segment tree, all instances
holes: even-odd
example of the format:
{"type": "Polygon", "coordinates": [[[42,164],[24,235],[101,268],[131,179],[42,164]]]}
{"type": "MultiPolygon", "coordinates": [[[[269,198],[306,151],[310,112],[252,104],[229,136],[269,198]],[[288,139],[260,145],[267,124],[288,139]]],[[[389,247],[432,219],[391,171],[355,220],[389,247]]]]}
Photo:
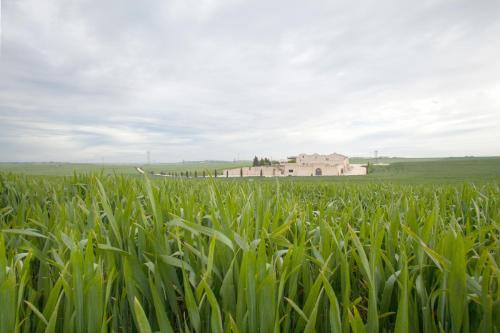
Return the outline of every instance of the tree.
{"type": "Polygon", "coordinates": [[[263,175],[263,170],[261,167],[260,172],[260,177],[264,176],[263,175]]]}
{"type": "Polygon", "coordinates": [[[264,166],[265,164],[265,162],[263,158],[261,158],[259,164],[259,166],[264,166]]]}
{"type": "Polygon", "coordinates": [[[194,178],[195,178],[199,177],[197,176],[197,172],[195,169],[194,174],[194,178]]]}
{"type": "Polygon", "coordinates": [[[244,169],[240,168],[240,177],[243,177],[243,170],[244,169]]]}
{"type": "Polygon", "coordinates": [[[182,170],[180,173],[181,178],[182,177],[184,176],[184,172],[182,170]]]}
{"type": "Polygon", "coordinates": [[[203,178],[207,177],[206,176],[206,173],[204,169],[203,171],[202,175],[203,173],[203,178]]]}
{"type": "Polygon", "coordinates": [[[253,164],[252,164],[255,168],[255,166],[259,166],[259,160],[257,156],[255,156],[253,160],[253,164]]]}
{"type": "Polygon", "coordinates": [[[368,162],[366,167],[367,171],[366,173],[368,174],[373,172],[373,165],[369,162],[368,162]]]}
{"type": "Polygon", "coordinates": [[[216,179],[217,175],[217,171],[218,170],[214,169],[214,176],[216,179]]]}

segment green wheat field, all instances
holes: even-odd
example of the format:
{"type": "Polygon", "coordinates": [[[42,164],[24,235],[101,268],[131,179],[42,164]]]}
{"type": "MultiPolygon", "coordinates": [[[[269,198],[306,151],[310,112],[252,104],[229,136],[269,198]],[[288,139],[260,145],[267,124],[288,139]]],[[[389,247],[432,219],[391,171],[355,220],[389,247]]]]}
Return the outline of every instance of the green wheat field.
{"type": "Polygon", "coordinates": [[[139,175],[128,169],[122,173],[94,168],[65,171],[61,177],[46,168],[37,173],[33,165],[0,165],[0,272],[0,332],[413,332],[500,332],[500,158],[447,160],[399,161],[385,167],[377,167],[366,177],[267,179],[164,178],[139,175]]]}

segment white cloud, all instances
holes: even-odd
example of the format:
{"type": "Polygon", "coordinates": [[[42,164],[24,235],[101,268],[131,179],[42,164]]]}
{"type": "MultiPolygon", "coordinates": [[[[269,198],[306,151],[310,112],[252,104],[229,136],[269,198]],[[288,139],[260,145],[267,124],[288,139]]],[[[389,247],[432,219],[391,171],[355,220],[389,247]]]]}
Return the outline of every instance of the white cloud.
{"type": "Polygon", "coordinates": [[[110,162],[143,160],[146,150],[152,151],[156,161],[214,159],[251,158],[254,154],[271,155],[277,158],[300,152],[337,152],[369,155],[375,148],[385,155],[425,156],[474,155],[500,155],[500,86],[498,82],[500,47],[497,41],[500,25],[496,17],[500,4],[493,0],[478,3],[463,0],[411,2],[388,0],[354,5],[346,1],[320,2],[279,1],[275,2],[205,0],[201,1],[143,2],[120,0],[102,2],[47,0],[2,1],[2,55],[0,59],[0,160],[51,160],[100,161],[103,156],[110,162]]]}

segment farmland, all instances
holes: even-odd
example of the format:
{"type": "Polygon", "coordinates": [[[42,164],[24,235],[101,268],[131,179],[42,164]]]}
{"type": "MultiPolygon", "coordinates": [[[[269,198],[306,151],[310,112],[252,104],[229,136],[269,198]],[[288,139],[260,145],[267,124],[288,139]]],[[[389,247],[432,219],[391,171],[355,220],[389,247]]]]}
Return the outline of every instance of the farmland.
{"type": "Polygon", "coordinates": [[[226,168],[233,168],[251,165],[251,162],[245,161],[240,162],[214,161],[205,161],[201,162],[169,163],[160,163],[148,165],[134,164],[103,164],[81,163],[59,163],[55,162],[45,163],[0,163],[0,171],[5,172],[23,173],[28,175],[49,176],[70,176],[74,173],[102,173],[106,175],[123,175],[136,176],[138,175],[136,167],[141,167],[148,171],[152,171],[157,173],[162,172],[191,172],[197,171],[201,172],[204,170],[209,174],[213,174],[215,170],[221,171],[226,168]]]}
{"type": "Polygon", "coordinates": [[[0,332],[180,332],[440,332],[498,332],[500,328],[500,176],[498,158],[450,161],[401,161],[385,167],[375,167],[373,174],[365,177],[307,178],[275,180],[171,179],[93,173],[59,177],[33,176],[20,173],[0,172],[0,332]]]}
{"type": "MultiPolygon", "coordinates": [[[[388,165],[374,166],[371,173],[367,176],[361,177],[323,177],[312,179],[312,177],[304,177],[300,180],[314,180],[322,182],[346,182],[362,182],[366,183],[379,182],[428,183],[455,183],[470,182],[481,183],[500,180],[500,157],[470,157],[464,158],[382,158],[377,161],[388,165]]],[[[213,175],[215,170],[220,174],[224,168],[238,168],[252,165],[250,161],[226,162],[221,161],[217,162],[204,161],[204,162],[169,163],[145,165],[119,164],[89,164],[67,163],[0,163],[0,172],[9,173],[9,172],[37,176],[71,176],[75,173],[79,174],[86,173],[96,173],[106,175],[116,175],[139,176],[135,167],[139,166],[148,172],[161,173],[176,173],[179,177],[181,172],[193,175],[195,171],[200,176],[205,171],[206,175],[213,175]]],[[[352,158],[351,163],[361,163],[374,162],[373,159],[352,158]]]]}

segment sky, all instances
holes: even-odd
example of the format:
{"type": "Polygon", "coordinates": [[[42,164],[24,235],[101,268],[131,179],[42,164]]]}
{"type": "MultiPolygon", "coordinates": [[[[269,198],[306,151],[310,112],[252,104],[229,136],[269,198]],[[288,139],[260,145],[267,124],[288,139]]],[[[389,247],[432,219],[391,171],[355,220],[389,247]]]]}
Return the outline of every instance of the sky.
{"type": "Polygon", "coordinates": [[[309,1],[177,0],[161,1],[114,0],[100,1],[78,0],[1,0],[0,89],[0,161],[39,161],[133,163],[146,161],[148,150],[153,162],[174,162],[184,160],[219,160],[250,159],[255,155],[277,159],[300,153],[341,153],[350,156],[372,156],[377,149],[379,155],[416,157],[500,155],[500,0],[433,0],[411,1],[393,0],[309,1]]]}

